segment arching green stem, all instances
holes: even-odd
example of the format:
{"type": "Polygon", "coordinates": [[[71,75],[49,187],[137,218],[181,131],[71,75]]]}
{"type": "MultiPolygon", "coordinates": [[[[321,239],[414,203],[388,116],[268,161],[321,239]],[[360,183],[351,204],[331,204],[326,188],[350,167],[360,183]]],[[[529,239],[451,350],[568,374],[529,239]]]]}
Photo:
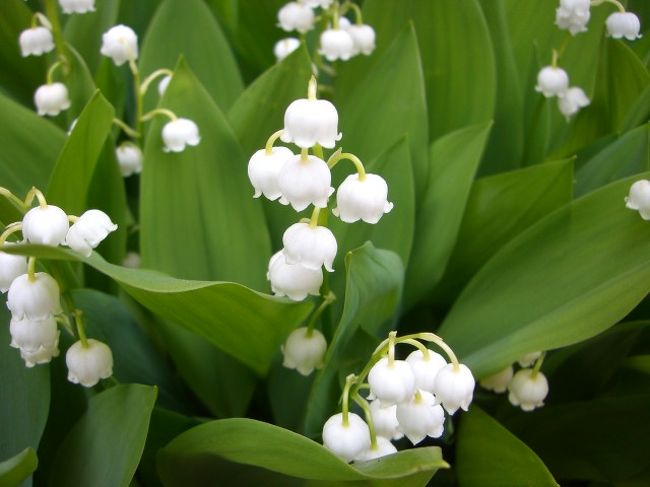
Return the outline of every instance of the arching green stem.
{"type": "Polygon", "coordinates": [[[615,6],[616,6],[619,11],[619,12],[624,13],[626,12],[624,5],[620,2],[616,0],[592,0],[591,2],[591,6],[598,6],[605,3],[609,3],[615,6]]]}
{"type": "Polygon", "coordinates": [[[139,88],[140,95],[143,96],[147,93],[149,87],[154,80],[159,77],[164,76],[173,76],[173,71],[165,68],[161,68],[156,70],[144,79],[139,88]]]}
{"type": "Polygon", "coordinates": [[[47,206],[47,202],[42,192],[35,187],[32,187],[27,194],[24,203],[25,207],[29,208],[35,198],[37,199],[40,207],[45,209],[47,206]]]}
{"type": "Polygon", "coordinates": [[[6,227],[4,231],[0,235],[0,247],[2,247],[5,243],[7,238],[12,234],[22,230],[22,222],[14,222],[6,227]]]}
{"type": "Polygon", "coordinates": [[[422,352],[423,360],[428,361],[430,357],[430,350],[420,342],[416,340],[412,339],[405,339],[400,341],[402,342],[400,343],[404,343],[412,345],[422,352]]]}
{"type": "Polygon", "coordinates": [[[323,299],[323,300],[319,306],[312,314],[307,325],[307,329],[306,336],[311,337],[317,321],[324,311],[336,298],[333,292],[330,291],[323,299]]]}
{"type": "Polygon", "coordinates": [[[265,146],[265,152],[266,156],[268,156],[272,155],[273,147],[274,144],[277,139],[280,138],[283,132],[283,129],[282,129],[275,132],[268,138],[266,143],[265,146]]]}
{"type": "Polygon", "coordinates": [[[88,349],[88,342],[87,337],[85,331],[85,324],[82,310],[76,309],[75,308],[74,313],[75,322],[78,335],[83,347],[88,349]]]}
{"type": "Polygon", "coordinates": [[[23,213],[27,210],[25,203],[19,198],[6,188],[0,186],[0,195],[6,198],[9,202],[23,213]]]}
{"type": "Polygon", "coordinates": [[[365,180],[366,175],[365,168],[363,164],[359,158],[355,155],[351,153],[345,153],[337,151],[328,159],[327,163],[329,168],[332,169],[342,160],[346,159],[351,161],[355,165],[358,175],[359,180],[361,181],[365,180]]]}
{"type": "Polygon", "coordinates": [[[535,364],[531,373],[531,378],[535,378],[540,370],[541,367],[545,357],[545,352],[543,352],[538,358],[535,363],[535,364]]]}
{"type": "Polygon", "coordinates": [[[343,390],[342,397],[342,423],[345,428],[349,425],[349,405],[350,389],[354,383],[357,377],[353,374],[351,374],[346,377],[346,382],[343,390]]]}
{"type": "Polygon", "coordinates": [[[156,108],[141,117],[141,121],[144,122],[150,120],[156,116],[160,115],[168,117],[171,121],[175,121],[179,119],[178,118],[175,113],[168,109],[162,108],[156,108]]]}
{"type": "Polygon", "coordinates": [[[132,128],[123,121],[117,118],[113,118],[113,124],[117,125],[120,129],[124,131],[129,137],[134,138],[140,138],[141,134],[137,131],[132,128]]]}
{"type": "Polygon", "coordinates": [[[57,69],[65,64],[63,60],[58,60],[49,68],[46,77],[46,83],[51,85],[54,81],[54,74],[57,69]]]}
{"type": "Polygon", "coordinates": [[[371,449],[377,449],[377,437],[371,412],[368,402],[363,398],[355,391],[353,395],[353,399],[361,408],[364,412],[364,415],[369,428],[370,433],[371,445],[371,449]]]}
{"type": "Polygon", "coordinates": [[[45,0],[45,9],[48,21],[51,25],[51,28],[56,49],[58,56],[65,59],[66,50],[65,45],[65,41],[63,37],[61,25],[59,17],[58,6],[56,0],[45,0]]]}
{"type": "Polygon", "coordinates": [[[35,271],[36,262],[36,258],[32,256],[30,256],[28,260],[28,268],[27,273],[29,282],[33,282],[36,280],[35,271]]]}

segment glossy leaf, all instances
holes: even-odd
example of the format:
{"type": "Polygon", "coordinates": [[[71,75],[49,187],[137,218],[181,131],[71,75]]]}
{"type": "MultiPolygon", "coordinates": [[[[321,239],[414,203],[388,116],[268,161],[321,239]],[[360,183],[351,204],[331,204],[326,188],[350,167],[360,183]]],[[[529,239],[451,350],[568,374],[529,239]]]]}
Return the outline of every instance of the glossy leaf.
{"type": "Polygon", "coordinates": [[[36,470],[38,463],[38,459],[35,451],[31,447],[26,449],[9,459],[0,462],[0,487],[13,487],[19,485],[36,470]]]}
{"type": "Polygon", "coordinates": [[[523,485],[539,487],[546,486],[559,486],[547,468],[536,454],[530,448],[477,406],[472,404],[470,412],[462,415],[459,429],[456,467],[460,487],[518,487],[523,485]]]}
{"type": "Polygon", "coordinates": [[[527,352],[557,348],[584,340],[610,327],[624,316],[645,297],[650,289],[650,230],[638,214],[624,207],[623,199],[633,181],[648,174],[642,174],[634,178],[622,180],[592,193],[556,211],[525,231],[500,250],[474,277],[451,309],[439,331],[479,378],[495,372],[527,352]]]}
{"type": "Polygon", "coordinates": [[[65,487],[73,485],[105,485],[129,487],[143,451],[151,416],[157,393],[156,387],[132,384],[115,386],[90,398],[87,411],[71,430],[59,448],[56,461],[56,468],[51,472],[50,485],[65,487]]]}

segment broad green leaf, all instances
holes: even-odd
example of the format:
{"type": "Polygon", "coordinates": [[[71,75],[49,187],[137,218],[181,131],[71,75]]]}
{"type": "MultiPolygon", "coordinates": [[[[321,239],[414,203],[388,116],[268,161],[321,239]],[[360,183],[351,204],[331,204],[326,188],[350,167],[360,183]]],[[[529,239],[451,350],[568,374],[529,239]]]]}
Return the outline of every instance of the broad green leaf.
{"type": "Polygon", "coordinates": [[[111,128],[114,114],[113,108],[97,90],[80,115],[70,135],[66,140],[51,174],[46,193],[49,203],[62,207],[68,214],[79,215],[87,209],[87,198],[89,189],[100,153],[111,128]]]}
{"type": "Polygon", "coordinates": [[[0,487],[13,487],[21,484],[26,479],[36,470],[38,463],[38,459],[35,450],[29,447],[11,458],[4,461],[0,462],[0,487]]]}
{"type": "MultiPolygon", "coordinates": [[[[243,88],[242,81],[233,55],[219,25],[204,2],[200,0],[166,0],[161,3],[152,20],[143,41],[139,64],[143,77],[160,68],[174,69],[180,55],[184,56],[209,94],[222,110],[227,110],[240,94],[243,88]]],[[[153,86],[151,100],[155,100],[158,94],[153,86]]]]}
{"type": "Polygon", "coordinates": [[[460,487],[518,487],[525,485],[530,487],[555,486],[559,485],[539,457],[530,448],[477,406],[472,404],[470,412],[462,415],[458,434],[456,468],[460,487]]]}
{"type": "Polygon", "coordinates": [[[71,107],[65,111],[65,117],[60,116],[59,121],[64,124],[66,129],[70,127],[75,119],[77,119],[84,108],[95,93],[96,89],[93,78],[83,59],[75,49],[68,45],[66,45],[67,58],[69,63],[63,73],[59,72],[59,79],[66,84],[70,95],[71,107]]]}
{"type": "Polygon", "coordinates": [[[90,398],[86,412],[71,430],[59,448],[56,461],[56,468],[52,471],[49,485],[65,487],[76,485],[104,485],[128,487],[134,475],[144,448],[150,419],[157,393],[157,388],[135,384],[116,386],[90,398]]]}
{"type": "Polygon", "coordinates": [[[426,191],[416,219],[416,229],[413,248],[407,271],[405,296],[407,308],[431,292],[443,274],[457,237],[466,203],[490,130],[490,124],[481,124],[453,132],[435,141],[431,147],[431,167],[428,178],[426,191]]]}
{"type": "Polygon", "coordinates": [[[321,445],[301,435],[279,427],[250,419],[240,418],[213,421],[196,427],[180,435],[164,448],[159,455],[159,471],[166,485],[200,485],[199,478],[207,481],[217,473],[209,470],[209,463],[219,459],[262,468],[296,478],[330,481],[363,481],[401,479],[401,485],[410,486],[409,477],[426,470],[429,478],[439,469],[449,466],[442,460],[440,449],[436,447],[411,449],[384,458],[380,461],[372,461],[350,466],[321,445]]]}
{"type": "Polygon", "coordinates": [[[439,331],[479,378],[495,372],[524,354],[536,350],[547,350],[564,346],[584,340],[605,330],[621,319],[644,298],[650,289],[650,229],[637,213],[625,208],[623,200],[633,180],[648,176],[645,172],[634,178],[625,179],[598,190],[556,211],[529,228],[502,248],[474,277],[449,312],[439,331]]]}
{"type": "Polygon", "coordinates": [[[471,278],[489,258],[511,239],[544,216],[571,201],[573,184],[573,164],[571,160],[546,163],[515,171],[507,172],[477,180],[471,190],[454,249],[444,276],[436,288],[434,295],[435,302],[449,305],[471,278]]]}

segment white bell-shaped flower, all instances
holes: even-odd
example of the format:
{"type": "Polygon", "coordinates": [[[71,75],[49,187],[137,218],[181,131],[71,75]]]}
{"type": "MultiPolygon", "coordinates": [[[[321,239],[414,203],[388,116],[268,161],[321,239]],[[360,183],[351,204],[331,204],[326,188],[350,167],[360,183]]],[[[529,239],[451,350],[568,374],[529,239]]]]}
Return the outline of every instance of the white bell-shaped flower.
{"type": "Polygon", "coordinates": [[[130,27],[120,24],[111,28],[102,35],[102,44],[100,50],[101,54],[112,59],[116,66],[122,66],[125,62],[138,59],[138,41],[137,34],[130,27]]]}
{"type": "Polygon", "coordinates": [[[521,367],[529,367],[533,365],[537,359],[541,356],[542,352],[540,351],[534,351],[536,352],[531,352],[524,355],[518,359],[518,362],[521,367]]]}
{"type": "Polygon", "coordinates": [[[645,220],[650,220],[650,181],[644,179],[635,182],[630,186],[629,195],[625,199],[626,207],[633,210],[638,210],[641,217],[645,220]]]}
{"type": "Polygon", "coordinates": [[[351,35],[354,45],[353,55],[356,55],[360,53],[365,55],[369,55],[374,51],[375,47],[376,35],[374,29],[368,25],[358,25],[354,24],[344,29],[351,35]]]}
{"type": "Polygon", "coordinates": [[[129,251],[126,255],[122,261],[122,266],[129,268],[138,269],[141,265],[141,257],[137,252],[129,251]]]}
{"type": "Polygon", "coordinates": [[[339,29],[325,29],[320,36],[320,44],[319,53],[323,55],[330,62],[340,59],[344,61],[349,60],[355,53],[355,44],[351,35],[347,30],[339,29]]]}
{"type": "Polygon", "coordinates": [[[283,237],[284,253],[287,264],[301,264],[306,267],[312,269],[320,269],[323,265],[327,271],[333,272],[333,264],[337,251],[337,243],[334,235],[329,228],[322,226],[312,226],[308,223],[301,222],[292,225],[284,232],[283,237]]]}
{"type": "Polygon", "coordinates": [[[381,436],[376,436],[376,444],[371,446],[360,454],[355,458],[355,462],[360,461],[368,461],[383,457],[397,452],[396,447],[392,444],[390,440],[381,436]]]}
{"type": "Polygon", "coordinates": [[[339,28],[347,31],[352,24],[348,18],[343,16],[340,16],[338,20],[339,28]]]}
{"type": "MultiPolygon", "coordinates": [[[[0,293],[6,293],[14,279],[23,274],[27,274],[27,260],[25,256],[10,254],[0,251],[0,293]]],[[[5,246],[14,245],[10,243],[5,242],[5,246]]]]}
{"type": "Polygon", "coordinates": [[[508,386],[509,394],[508,398],[511,404],[515,406],[519,406],[523,411],[531,411],[544,405],[544,400],[548,394],[549,388],[548,381],[542,372],[536,372],[532,369],[521,369],[513,377],[508,386]]]}
{"type": "Polygon", "coordinates": [[[55,47],[52,34],[48,28],[42,26],[38,26],[22,31],[19,37],[19,43],[22,56],[25,57],[32,55],[39,56],[45,53],[52,51],[55,47]]]}
{"type": "Polygon", "coordinates": [[[275,43],[273,52],[277,60],[281,61],[294,51],[300,46],[300,42],[297,38],[289,37],[280,40],[275,43]]]}
{"type": "Polygon", "coordinates": [[[59,332],[55,318],[52,316],[42,319],[32,319],[28,318],[18,319],[12,318],[10,322],[11,347],[16,348],[30,352],[35,352],[42,348],[52,349],[58,345],[59,332]]]}
{"type": "Polygon", "coordinates": [[[396,415],[401,428],[404,433],[414,446],[426,437],[438,438],[443,434],[445,417],[443,408],[437,404],[434,395],[426,391],[419,390],[410,401],[402,403],[397,405],[396,415]]]}
{"type": "Polygon", "coordinates": [[[21,357],[25,362],[26,367],[31,368],[37,365],[49,363],[53,357],[59,357],[58,339],[47,347],[42,347],[33,351],[20,348],[20,353],[21,357]]]}
{"type": "Polygon", "coordinates": [[[19,320],[27,318],[33,320],[42,320],[58,314],[62,312],[60,301],[60,291],[57,282],[47,273],[39,272],[34,275],[34,280],[30,280],[28,274],[24,274],[14,279],[8,291],[7,298],[7,306],[12,314],[12,319],[19,320]]]}
{"type": "Polygon", "coordinates": [[[338,131],[338,114],[334,105],[330,101],[319,99],[299,99],[293,101],[285,111],[283,132],[280,139],[286,143],[293,143],[302,148],[310,148],[317,144],[330,149],[335,147],[337,141],[341,139],[341,135],[338,131]]]}
{"type": "Polygon", "coordinates": [[[184,118],[179,118],[169,122],[163,127],[162,134],[162,138],[165,145],[164,152],[181,152],[185,149],[186,145],[195,146],[199,144],[200,138],[198,127],[194,121],[184,118]]]}
{"type": "Polygon", "coordinates": [[[87,387],[91,387],[97,384],[100,379],[105,379],[111,376],[113,372],[113,358],[111,350],[105,343],[94,339],[88,339],[85,347],[82,342],[78,341],[69,348],[66,354],[66,364],[68,368],[68,380],[73,383],[87,387]]]}
{"type": "Polygon", "coordinates": [[[302,301],[309,295],[319,295],[319,291],[323,281],[323,275],[322,270],[309,269],[300,264],[291,265],[286,263],[285,256],[282,250],[272,256],[269,263],[269,267],[267,277],[270,281],[272,290],[276,296],[286,296],[295,301],[302,301]]]}
{"type": "Polygon", "coordinates": [[[412,370],[410,366],[406,361],[400,360],[393,360],[391,363],[388,358],[384,357],[377,362],[371,369],[368,375],[368,381],[371,393],[379,400],[384,407],[404,402],[410,400],[415,392],[415,378],[412,370]]]}
{"type": "Polygon", "coordinates": [[[310,375],[313,370],[322,367],[327,345],[325,338],[319,330],[314,329],[310,330],[306,327],[300,327],[292,332],[288,337],[281,349],[284,357],[283,366],[290,369],[295,369],[302,375],[306,376],[310,375]]]}
{"type": "Polygon", "coordinates": [[[488,390],[490,390],[496,393],[502,393],[506,391],[509,383],[512,378],[514,373],[512,365],[507,366],[507,367],[496,373],[486,377],[479,382],[482,387],[488,390]]]}
{"type": "Polygon", "coordinates": [[[434,387],[434,393],[437,401],[441,403],[445,410],[452,415],[460,408],[467,411],[470,404],[473,398],[473,393],[475,382],[474,378],[469,368],[463,364],[456,366],[453,364],[449,364],[439,370],[436,377],[434,387]]]}
{"type": "Polygon", "coordinates": [[[369,428],[365,421],[358,415],[350,412],[348,415],[348,424],[343,424],[343,414],[339,413],[334,415],[327,420],[323,427],[322,436],[324,446],[338,456],[348,462],[351,462],[364,452],[370,448],[370,433],[369,428]]]}
{"type": "Polygon", "coordinates": [[[76,13],[80,13],[93,12],[95,9],[95,0],[59,0],[59,3],[64,13],[69,14],[76,13]]]}
{"type": "Polygon", "coordinates": [[[569,78],[567,72],[560,68],[551,66],[543,67],[538,74],[535,90],[542,93],[546,97],[563,96],[569,86],[569,78]]]}
{"type": "Polygon", "coordinates": [[[560,4],[556,11],[556,18],[555,23],[561,30],[567,30],[574,36],[579,33],[587,30],[586,26],[590,18],[590,0],[560,0],[560,4]]]}
{"type": "Polygon", "coordinates": [[[86,257],[90,256],[93,249],[97,247],[109,234],[117,229],[117,225],[113,223],[108,215],[100,210],[93,209],[85,211],[70,228],[67,234],[65,243],[73,250],[80,253],[86,257]]]}
{"type": "Polygon", "coordinates": [[[579,87],[570,87],[562,97],[558,97],[558,106],[561,113],[568,119],[575,114],[581,109],[589,105],[590,101],[583,90],[579,87]]]}
{"type": "Polygon", "coordinates": [[[31,209],[24,215],[22,223],[22,234],[27,241],[34,244],[40,244],[52,246],[58,246],[64,242],[69,228],[68,215],[60,208],[53,205],[47,205],[43,207],[38,206],[31,209]]]}
{"type": "Polygon", "coordinates": [[[615,39],[625,38],[629,40],[634,40],[642,37],[640,34],[640,20],[634,13],[628,12],[614,12],[606,20],[607,31],[610,36],[615,39]]]}
{"type": "Polygon", "coordinates": [[[311,204],[320,208],[326,208],[329,196],[335,191],[331,186],[331,173],[326,162],[315,156],[310,155],[304,160],[300,154],[287,160],[278,175],[278,187],[282,194],[279,201],[283,204],[289,204],[297,211],[302,211],[311,204]]]}
{"type": "Polygon", "coordinates": [[[121,174],[124,178],[132,175],[141,173],[143,165],[143,154],[141,150],[137,145],[130,143],[124,143],[116,148],[116,156],[121,174]]]}
{"type": "Polygon", "coordinates": [[[288,160],[294,156],[293,152],[288,148],[279,146],[280,147],[273,147],[270,155],[266,153],[265,149],[257,150],[250,159],[248,165],[248,173],[249,179],[255,190],[254,197],[257,198],[263,195],[271,201],[278,199],[283,194],[279,188],[278,177],[280,172],[288,160]]]}
{"type": "Polygon", "coordinates": [[[172,78],[170,75],[167,75],[162,78],[158,84],[157,89],[160,97],[161,96],[162,97],[166,91],[172,78]]]}
{"type": "Polygon", "coordinates": [[[382,216],[392,210],[394,204],[387,201],[388,193],[388,187],[386,181],[378,175],[366,173],[364,179],[360,179],[358,174],[350,174],[339,187],[336,195],[337,207],[332,210],[334,214],[347,223],[353,223],[360,219],[368,223],[374,224],[378,222],[382,216]]]}
{"type": "Polygon", "coordinates": [[[377,400],[372,400],[369,404],[372,419],[375,429],[377,435],[394,440],[400,440],[404,435],[397,419],[396,412],[397,406],[395,405],[385,407],[377,400]]]}
{"type": "Polygon", "coordinates": [[[327,8],[332,4],[333,0],[302,0],[302,3],[312,8],[317,8],[319,7],[325,9],[327,8]]]}
{"type": "Polygon", "coordinates": [[[278,18],[279,26],[287,32],[295,30],[301,33],[305,33],[313,28],[315,17],[312,8],[302,3],[296,2],[289,2],[282,7],[278,12],[278,18]]]}
{"type": "Polygon", "coordinates": [[[443,356],[433,351],[429,350],[427,356],[424,356],[423,352],[419,350],[415,350],[406,358],[406,362],[411,366],[415,379],[415,385],[416,389],[420,389],[434,394],[435,379],[440,369],[447,365],[447,363],[443,356]]]}
{"type": "Polygon", "coordinates": [[[42,85],[35,91],[34,100],[38,115],[43,116],[47,115],[52,116],[56,116],[62,111],[67,110],[71,105],[67,88],[63,83],[58,82],[42,85]]]}

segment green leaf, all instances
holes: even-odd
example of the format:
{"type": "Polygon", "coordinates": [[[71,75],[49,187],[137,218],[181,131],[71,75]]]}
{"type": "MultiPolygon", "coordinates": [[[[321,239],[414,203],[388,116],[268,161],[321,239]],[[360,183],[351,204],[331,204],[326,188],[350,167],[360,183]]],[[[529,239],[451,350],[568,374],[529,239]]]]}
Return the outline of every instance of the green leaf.
{"type": "Polygon", "coordinates": [[[416,221],[416,231],[411,258],[407,271],[405,296],[408,308],[429,293],[442,276],[451,253],[459,230],[466,203],[489,133],[491,124],[481,124],[453,132],[435,141],[431,147],[431,167],[428,178],[427,187],[416,221]]]}
{"type": "Polygon", "coordinates": [[[151,416],[157,393],[157,388],[134,384],[116,386],[90,398],[87,411],[74,426],[59,448],[56,460],[56,467],[52,471],[49,485],[65,487],[76,485],[106,485],[128,487],[134,475],[143,451],[151,416]]]}
{"type": "MultiPolygon", "coordinates": [[[[65,112],[65,127],[68,128],[79,115],[96,92],[96,89],[93,78],[83,59],[75,49],[68,45],[66,51],[68,54],[67,58],[69,61],[67,74],[61,77],[62,81],[66,84],[70,95],[71,107],[65,112]]],[[[64,122],[59,117],[59,121],[64,122]]],[[[60,71],[57,72],[61,75],[60,71]]]]}
{"type": "Polygon", "coordinates": [[[621,319],[644,298],[650,289],[650,229],[637,213],[624,208],[623,198],[634,180],[648,175],[644,173],[634,178],[622,180],[592,193],[558,210],[541,220],[504,246],[474,277],[449,312],[439,331],[479,378],[495,372],[524,354],[536,350],[549,350],[582,341],[603,331],[621,319]]]}
{"type": "Polygon", "coordinates": [[[473,404],[468,414],[462,414],[458,436],[457,461],[456,467],[460,487],[518,487],[524,485],[532,487],[553,486],[559,485],[535,452],[477,406],[473,404]]]}
{"type": "Polygon", "coordinates": [[[573,184],[573,160],[565,160],[538,165],[523,169],[499,174],[477,180],[472,187],[454,249],[443,278],[435,289],[434,296],[436,303],[449,305],[480,267],[507,242],[539,219],[571,201],[573,184]]]}
{"type": "Polygon", "coordinates": [[[436,447],[421,448],[404,451],[384,458],[379,461],[372,461],[353,466],[347,464],[321,445],[303,436],[276,426],[249,419],[242,418],[213,421],[196,427],[178,436],[160,452],[158,470],[166,485],[199,485],[202,477],[205,483],[217,473],[209,470],[209,463],[222,459],[241,464],[259,467],[295,478],[330,481],[358,481],[402,479],[401,486],[420,485],[409,482],[409,477],[426,470],[429,478],[440,468],[446,468],[447,464],[442,460],[440,449],[436,447]]]}
{"type": "Polygon", "coordinates": [[[65,142],[52,172],[46,193],[49,203],[62,207],[69,214],[79,215],[87,209],[87,195],[101,150],[112,126],[114,112],[113,108],[97,90],[80,115],[72,132],[65,142]]]}
{"type": "Polygon", "coordinates": [[[19,485],[31,475],[36,470],[38,463],[38,459],[34,449],[29,447],[11,458],[7,460],[0,462],[0,487],[13,487],[19,485]]]}
{"type": "MultiPolygon", "coordinates": [[[[189,64],[195,71],[198,79],[207,89],[209,94],[222,110],[227,110],[241,93],[243,86],[236,62],[222,31],[209,9],[202,0],[185,0],[181,2],[174,0],[165,0],[161,4],[151,22],[143,41],[139,65],[143,77],[160,68],[174,69],[179,56],[183,55],[189,64]],[[178,35],[185,32],[189,35],[178,35]]],[[[155,100],[158,94],[153,86],[151,100],[155,100]]]]}

